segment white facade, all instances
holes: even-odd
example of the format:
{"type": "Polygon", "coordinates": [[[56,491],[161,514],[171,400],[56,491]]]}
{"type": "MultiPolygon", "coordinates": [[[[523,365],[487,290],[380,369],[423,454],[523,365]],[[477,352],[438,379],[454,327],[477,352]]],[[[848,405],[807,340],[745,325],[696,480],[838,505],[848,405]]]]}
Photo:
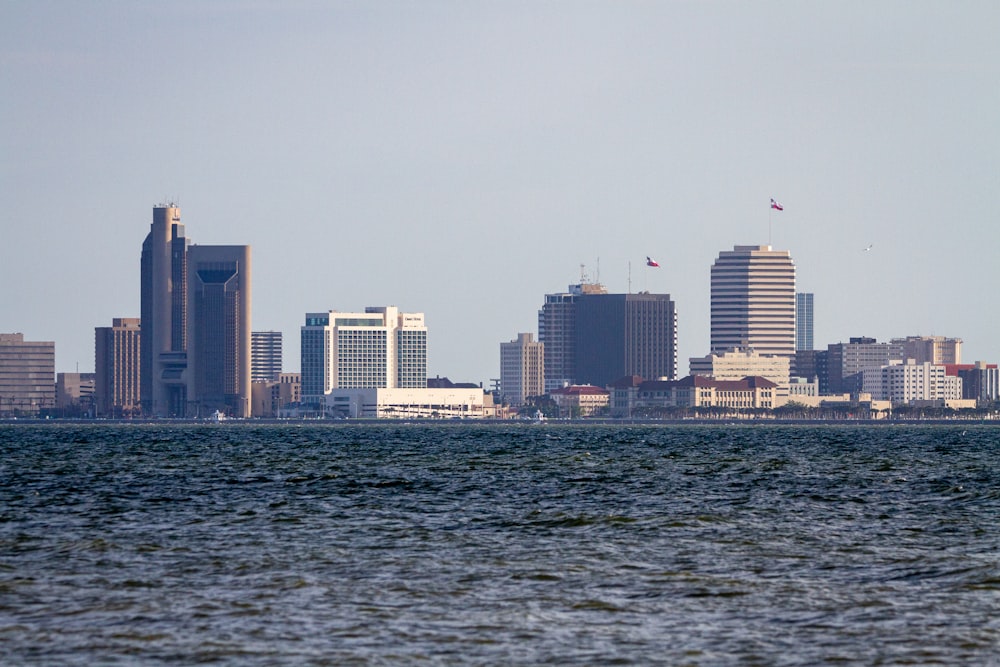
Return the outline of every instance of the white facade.
{"type": "Polygon", "coordinates": [[[486,416],[485,393],[481,388],[340,388],[331,390],[325,397],[325,414],[329,417],[391,419],[482,418],[486,416]]]}
{"type": "Polygon", "coordinates": [[[347,388],[426,388],[427,334],[423,313],[402,313],[394,306],[381,307],[367,307],[363,313],[349,313],[334,311],[306,314],[306,324],[301,328],[302,342],[301,348],[302,394],[304,404],[322,403],[326,394],[332,389],[347,388]]]}
{"type": "Polygon", "coordinates": [[[944,366],[934,365],[929,362],[918,363],[908,359],[905,363],[896,363],[876,368],[862,368],[862,391],[870,394],[874,400],[887,400],[895,404],[906,404],[918,401],[949,401],[962,399],[962,382],[960,377],[946,375],[944,366]]]}

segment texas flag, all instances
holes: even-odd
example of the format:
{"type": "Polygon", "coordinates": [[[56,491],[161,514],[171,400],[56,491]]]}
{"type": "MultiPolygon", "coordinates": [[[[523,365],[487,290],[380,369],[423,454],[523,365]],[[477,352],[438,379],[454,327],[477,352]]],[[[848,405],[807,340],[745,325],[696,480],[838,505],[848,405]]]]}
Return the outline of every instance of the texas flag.
{"type": "Polygon", "coordinates": [[[646,265],[650,267],[658,267],[660,266],[658,262],[657,262],[652,258],[648,256],[646,258],[647,260],[646,265]]]}
{"type": "Polygon", "coordinates": [[[772,198],[771,197],[770,204],[771,208],[779,211],[783,211],[783,206],[778,203],[772,198]]]}

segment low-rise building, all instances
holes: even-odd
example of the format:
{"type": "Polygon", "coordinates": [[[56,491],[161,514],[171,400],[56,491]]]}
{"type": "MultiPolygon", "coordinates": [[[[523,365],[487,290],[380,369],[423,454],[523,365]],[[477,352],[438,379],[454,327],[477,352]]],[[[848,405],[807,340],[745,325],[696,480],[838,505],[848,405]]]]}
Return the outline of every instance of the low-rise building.
{"type": "Polygon", "coordinates": [[[573,417],[580,417],[591,416],[607,408],[610,402],[610,391],[591,385],[571,385],[550,391],[549,395],[560,411],[560,416],[573,417]]]}
{"type": "Polygon", "coordinates": [[[699,375],[690,375],[677,381],[654,380],[642,383],[638,388],[636,408],[697,408],[702,407],[725,408],[736,410],[747,409],[772,409],[781,405],[786,401],[778,395],[777,384],[763,377],[748,377],[738,380],[719,380],[699,375]]]}
{"type": "Polygon", "coordinates": [[[481,388],[350,388],[334,389],[326,393],[324,415],[335,418],[404,419],[478,419],[494,416],[492,396],[481,388]]]}

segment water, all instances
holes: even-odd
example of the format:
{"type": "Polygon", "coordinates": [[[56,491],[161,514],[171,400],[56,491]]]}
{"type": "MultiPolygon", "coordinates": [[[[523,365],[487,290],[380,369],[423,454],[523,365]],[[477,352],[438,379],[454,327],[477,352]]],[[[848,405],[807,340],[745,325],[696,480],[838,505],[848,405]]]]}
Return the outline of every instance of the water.
{"type": "Polygon", "coordinates": [[[232,665],[668,664],[673,665],[996,664],[1000,655],[1000,429],[987,426],[465,426],[263,426],[222,424],[197,426],[0,426],[0,662],[7,664],[209,664],[232,665]]]}

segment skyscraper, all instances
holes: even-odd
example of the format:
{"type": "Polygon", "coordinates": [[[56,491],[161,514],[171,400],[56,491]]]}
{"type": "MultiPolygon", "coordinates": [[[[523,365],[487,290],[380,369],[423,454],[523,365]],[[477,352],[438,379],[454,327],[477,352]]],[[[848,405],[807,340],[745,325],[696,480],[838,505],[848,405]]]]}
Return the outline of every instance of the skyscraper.
{"type": "Polygon", "coordinates": [[[253,331],[251,335],[251,382],[277,381],[282,372],[282,333],[278,331],[253,331]]]}
{"type": "Polygon", "coordinates": [[[576,301],[575,344],[575,384],[591,384],[602,388],[625,376],[636,375],[648,379],[675,379],[677,371],[677,318],[675,305],[669,294],[653,294],[644,292],[636,294],[584,294],[576,301]]]}
{"type": "Polygon", "coordinates": [[[179,208],[172,203],[154,207],[151,229],[143,244],[141,262],[141,287],[140,390],[143,412],[150,416],[206,416],[216,410],[238,417],[250,416],[250,246],[192,246],[185,237],[179,208]]]}
{"type": "Polygon", "coordinates": [[[189,416],[203,417],[218,411],[237,417],[249,417],[251,413],[251,382],[250,378],[251,356],[251,267],[249,246],[210,246],[192,245],[188,251],[188,276],[187,391],[189,416]]]}
{"type": "Polygon", "coordinates": [[[187,242],[178,206],[170,203],[154,207],[151,228],[142,246],[141,263],[141,320],[143,333],[140,350],[140,395],[143,413],[152,416],[184,416],[186,412],[186,386],[182,376],[186,367],[187,263],[187,242]]]}
{"type": "Polygon", "coordinates": [[[576,341],[576,301],[585,294],[608,294],[602,284],[582,282],[575,285],[570,285],[567,292],[550,294],[545,295],[543,307],[538,312],[538,328],[539,342],[544,345],[544,365],[545,369],[544,388],[546,392],[574,383],[576,376],[576,341]]]}
{"type": "Polygon", "coordinates": [[[138,416],[140,412],[140,318],[114,318],[111,327],[95,327],[95,416],[115,418],[138,416]]]}
{"type": "Polygon", "coordinates": [[[504,399],[510,406],[520,406],[524,404],[527,397],[544,395],[544,344],[533,340],[532,333],[519,333],[517,339],[501,344],[501,366],[500,389],[504,399]]]}
{"type": "Polygon", "coordinates": [[[795,267],[789,252],[773,250],[770,246],[735,246],[732,251],[721,251],[711,270],[711,321],[710,344],[712,354],[737,349],[748,349],[758,353],[793,357],[795,350],[796,324],[795,267]]]}
{"type": "Polygon", "coordinates": [[[813,327],[813,307],[814,297],[813,293],[796,293],[796,336],[795,351],[814,350],[813,327]]]}
{"type": "Polygon", "coordinates": [[[422,313],[400,313],[397,307],[367,307],[364,313],[348,313],[333,311],[306,314],[305,323],[301,328],[302,403],[313,405],[323,403],[325,394],[334,389],[361,388],[425,388],[427,383],[426,371],[427,357],[427,330],[422,313]]]}

